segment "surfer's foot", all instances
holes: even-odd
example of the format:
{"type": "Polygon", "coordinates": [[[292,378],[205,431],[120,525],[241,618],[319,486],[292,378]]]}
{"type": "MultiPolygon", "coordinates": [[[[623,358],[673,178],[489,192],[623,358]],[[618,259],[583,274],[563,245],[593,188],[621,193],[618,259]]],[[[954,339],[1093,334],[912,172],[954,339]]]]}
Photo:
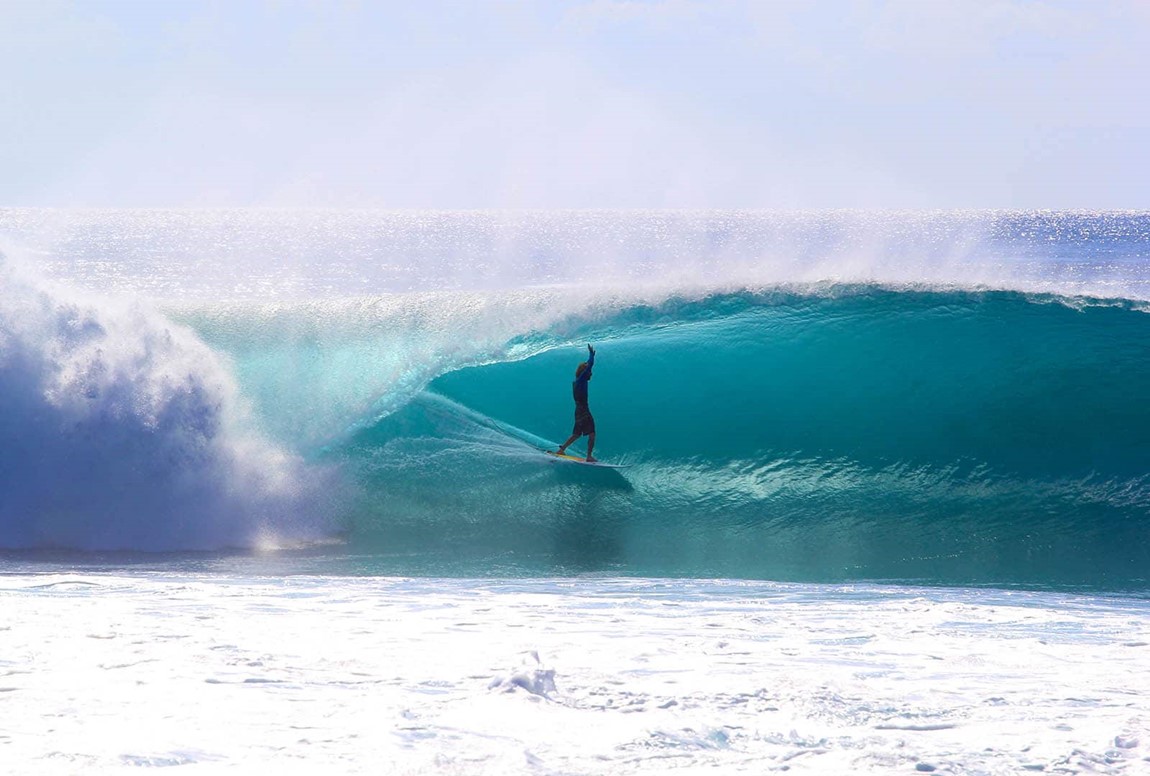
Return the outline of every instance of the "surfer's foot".
{"type": "Polygon", "coordinates": [[[597,459],[591,456],[587,456],[585,460],[589,463],[594,463],[598,462],[597,459]]]}
{"type": "Polygon", "coordinates": [[[560,446],[556,454],[561,455],[565,454],[565,451],[566,447],[564,446],[560,446]]]}

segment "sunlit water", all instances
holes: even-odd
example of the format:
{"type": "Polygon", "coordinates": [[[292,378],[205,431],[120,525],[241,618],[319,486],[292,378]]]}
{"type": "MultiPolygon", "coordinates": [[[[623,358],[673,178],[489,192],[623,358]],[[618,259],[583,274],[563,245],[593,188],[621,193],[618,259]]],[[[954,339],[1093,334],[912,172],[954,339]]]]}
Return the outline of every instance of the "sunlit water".
{"type": "Polygon", "coordinates": [[[199,772],[398,773],[962,773],[1150,773],[1150,621],[1146,517],[1150,502],[1150,367],[1150,216],[1137,213],[380,213],[349,211],[0,211],[0,550],[0,770],[9,773],[96,773],[182,765],[199,772]],[[586,341],[601,343],[593,396],[604,455],[631,465],[619,474],[557,468],[532,447],[567,433],[570,373],[586,341]]]}

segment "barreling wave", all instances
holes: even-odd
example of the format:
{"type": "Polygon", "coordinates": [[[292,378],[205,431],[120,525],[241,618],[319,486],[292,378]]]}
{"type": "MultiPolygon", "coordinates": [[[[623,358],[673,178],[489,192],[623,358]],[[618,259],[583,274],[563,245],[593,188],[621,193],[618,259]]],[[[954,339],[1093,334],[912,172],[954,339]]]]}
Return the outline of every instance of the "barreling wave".
{"type": "Polygon", "coordinates": [[[506,351],[518,357],[443,372],[402,407],[361,428],[331,452],[355,470],[368,499],[356,517],[355,540],[365,546],[430,554],[449,566],[451,559],[496,557],[513,564],[644,573],[814,579],[909,578],[939,582],[1142,585],[1150,568],[1146,539],[1150,506],[1150,321],[1139,302],[1074,299],[1010,292],[864,286],[749,291],[670,300],[560,318],[549,330],[511,338],[506,351]],[[569,382],[584,340],[600,343],[592,400],[599,430],[596,455],[632,464],[623,474],[552,464],[531,448],[566,436],[570,423],[569,382]]]}
{"type": "Polygon", "coordinates": [[[592,287],[536,286],[504,291],[430,291],[285,303],[195,302],[156,310],[68,290],[2,266],[0,277],[0,547],[203,549],[311,542],[339,535],[372,572],[411,569],[444,573],[603,571],[614,573],[816,580],[909,579],[931,582],[1146,587],[1150,569],[1147,516],[1150,511],[1150,321],[1143,302],[936,285],[842,284],[739,286],[677,294],[631,286],[614,295],[592,287]],[[600,346],[591,402],[599,428],[597,455],[631,465],[621,473],[552,463],[537,450],[567,436],[571,421],[569,383],[586,341],[600,346]]]}

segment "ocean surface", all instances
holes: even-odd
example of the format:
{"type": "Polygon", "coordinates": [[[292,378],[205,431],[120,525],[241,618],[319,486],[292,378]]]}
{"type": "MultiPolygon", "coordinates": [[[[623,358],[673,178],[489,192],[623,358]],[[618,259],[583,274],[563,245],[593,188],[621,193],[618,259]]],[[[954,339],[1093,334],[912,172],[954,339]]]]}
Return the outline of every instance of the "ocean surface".
{"type": "Polygon", "coordinates": [[[191,764],[198,771],[461,773],[867,772],[1150,772],[1150,212],[387,212],[332,210],[0,210],[0,748],[7,772],[76,773],[191,764]],[[571,432],[570,381],[590,342],[598,349],[590,402],[598,427],[595,455],[620,471],[556,463],[540,453],[571,432]]]}

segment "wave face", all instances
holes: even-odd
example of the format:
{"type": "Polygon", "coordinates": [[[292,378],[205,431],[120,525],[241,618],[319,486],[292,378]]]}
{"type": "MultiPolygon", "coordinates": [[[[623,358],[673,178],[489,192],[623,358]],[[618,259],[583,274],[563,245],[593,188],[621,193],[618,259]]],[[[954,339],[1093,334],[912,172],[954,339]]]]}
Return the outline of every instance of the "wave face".
{"type": "Polygon", "coordinates": [[[568,384],[582,351],[570,346],[523,359],[444,373],[404,408],[359,433],[342,448],[378,497],[361,529],[364,540],[405,547],[451,546],[453,552],[535,557],[576,569],[622,569],[632,573],[815,579],[892,578],[958,582],[1019,581],[1058,584],[1140,584],[1150,566],[1146,537],[1150,490],[1150,413],[1142,399],[1150,390],[1150,319],[1133,303],[1077,304],[1013,292],[923,291],[854,287],[810,292],[744,293],[624,309],[577,332],[600,345],[591,399],[598,427],[597,455],[632,465],[621,473],[549,463],[523,443],[565,437],[572,419],[568,384]]]}
{"type": "Polygon", "coordinates": [[[329,557],[353,570],[462,574],[588,572],[836,581],[856,579],[1150,589],[1150,408],[1150,216],[1143,214],[444,214],[0,211],[0,226],[38,274],[3,269],[0,291],[0,547],[197,549],[341,539],[329,557]],[[630,466],[614,472],[551,462],[537,450],[566,437],[573,419],[569,383],[589,341],[600,350],[590,398],[599,429],[596,455],[630,466]]]}

